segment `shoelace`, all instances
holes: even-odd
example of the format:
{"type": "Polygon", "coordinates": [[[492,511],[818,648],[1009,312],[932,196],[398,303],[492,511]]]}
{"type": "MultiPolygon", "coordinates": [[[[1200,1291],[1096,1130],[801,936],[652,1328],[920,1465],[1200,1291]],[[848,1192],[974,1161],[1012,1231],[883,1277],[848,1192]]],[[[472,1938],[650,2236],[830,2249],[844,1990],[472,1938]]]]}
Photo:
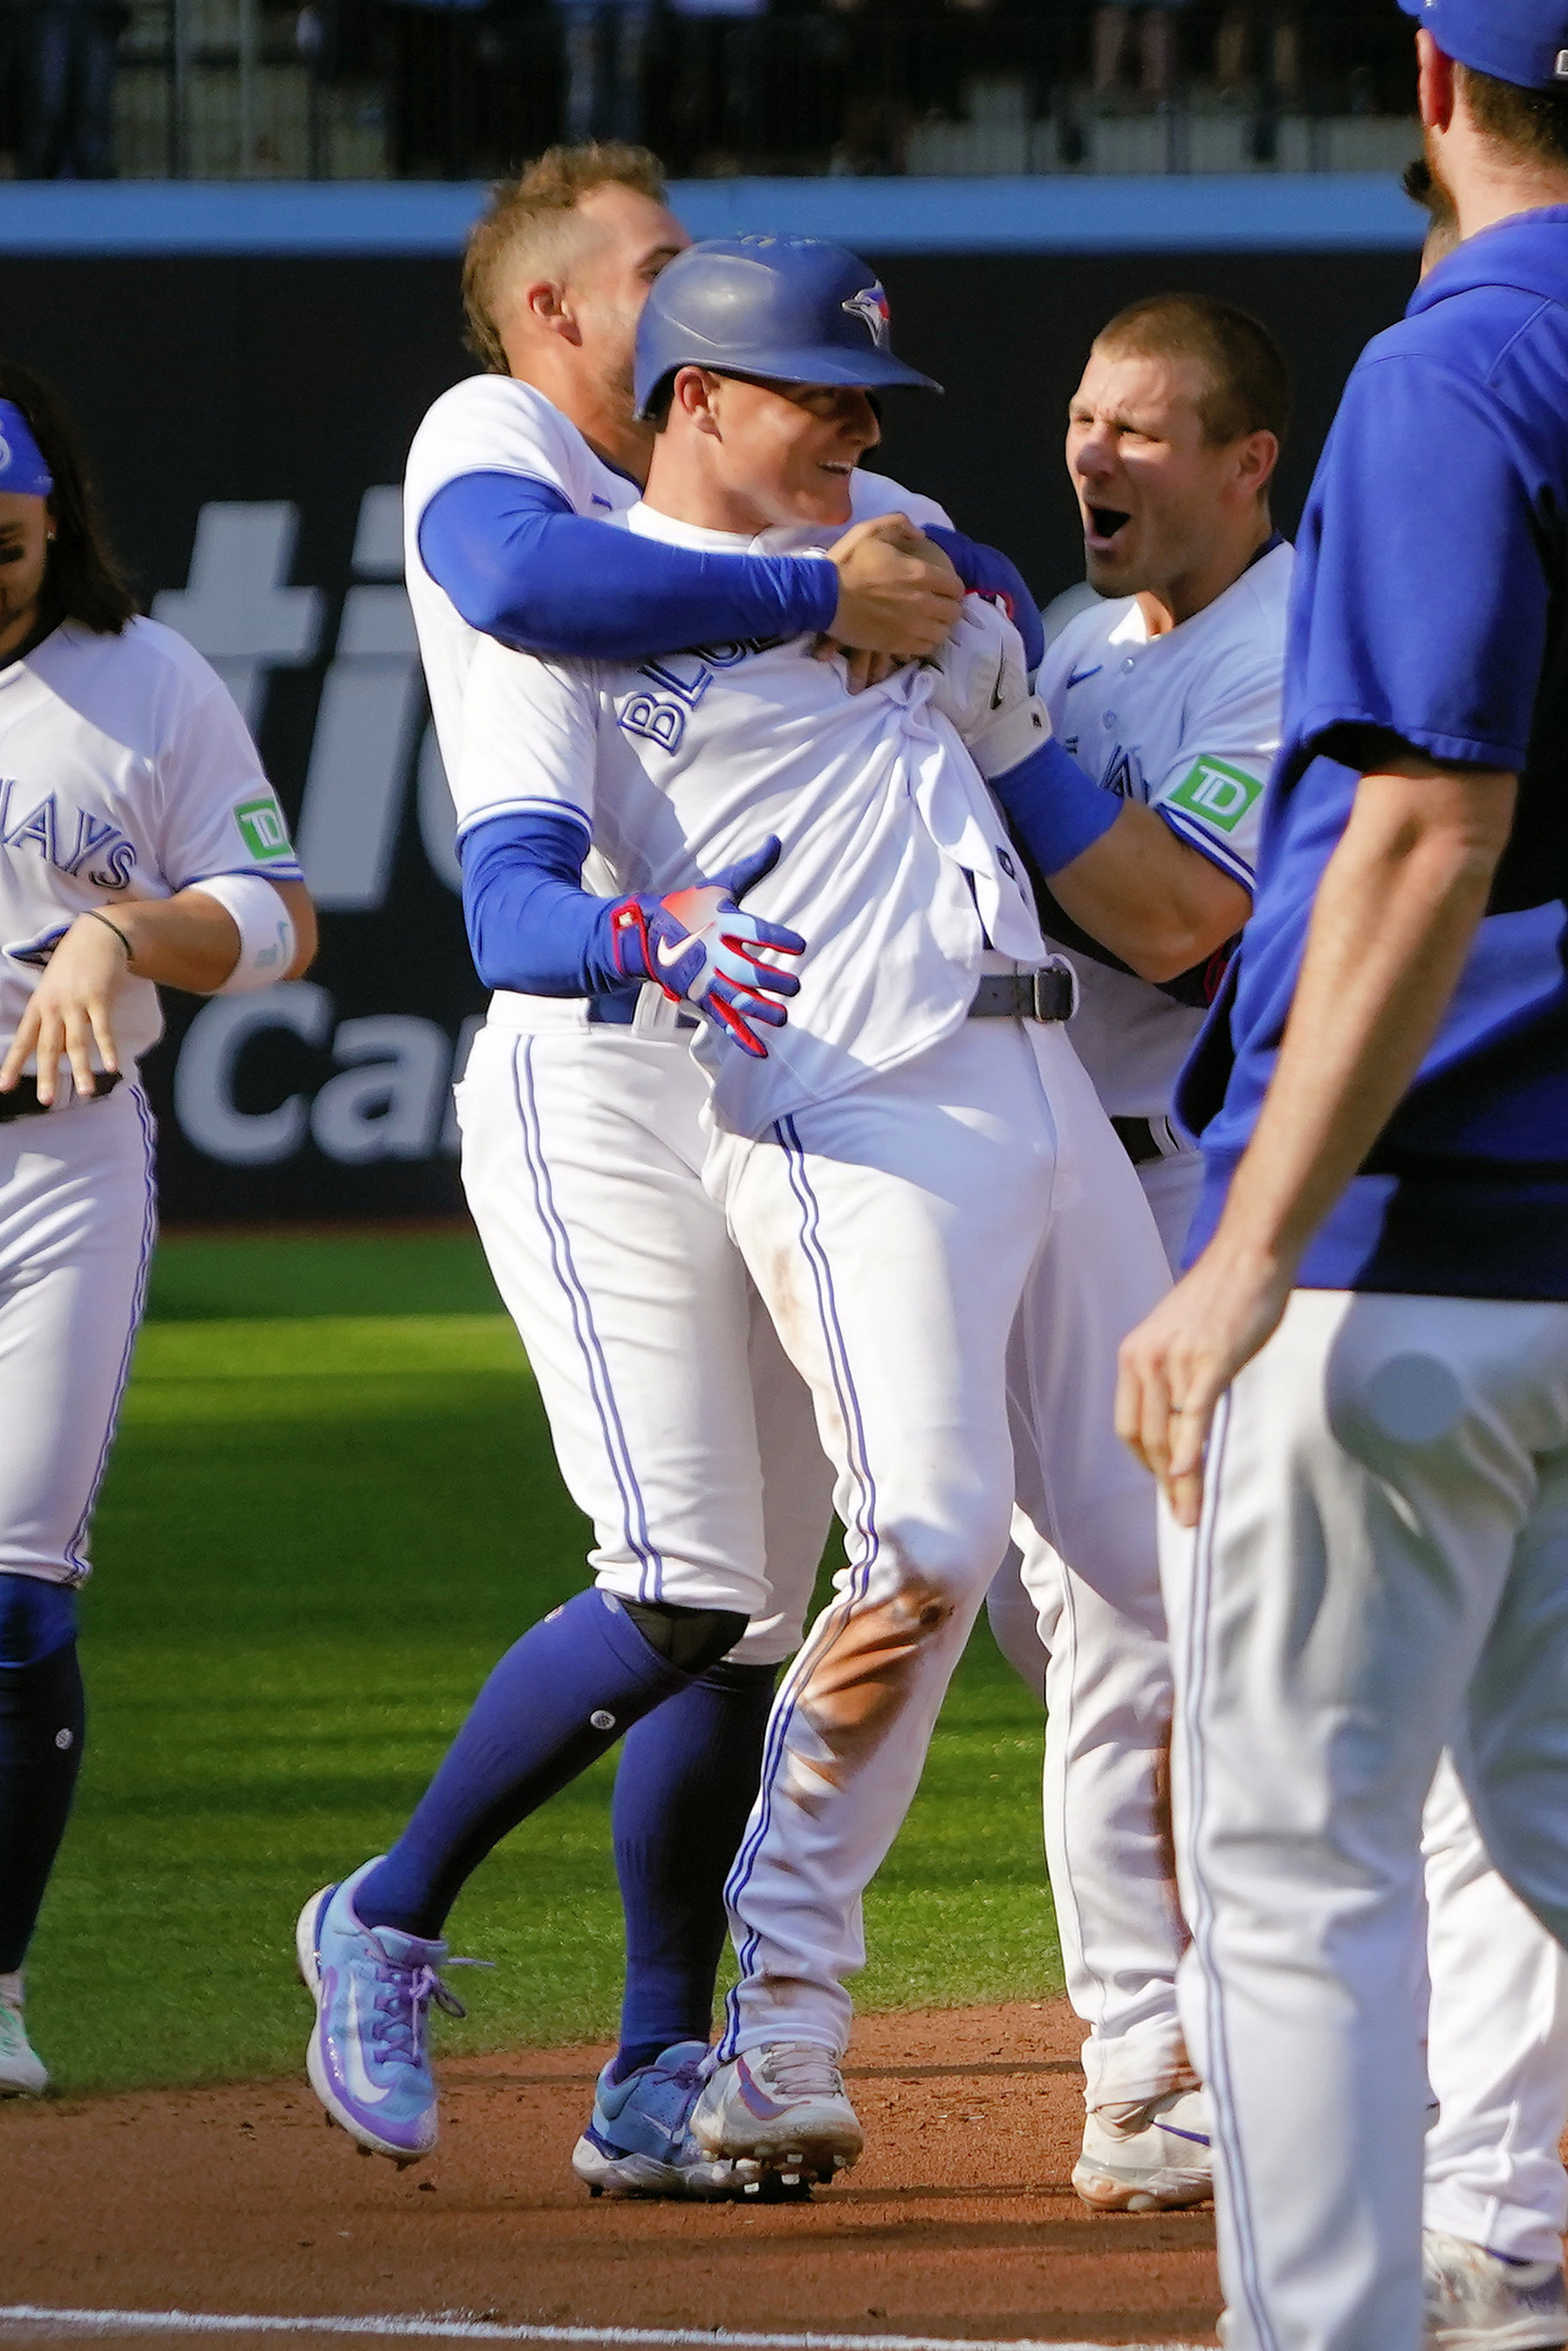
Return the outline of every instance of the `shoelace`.
{"type": "Polygon", "coordinates": [[[814,2043],[785,2043],[773,2045],[768,2052],[765,2069],[768,2083],[788,2097],[837,2096],[844,2093],[838,2064],[830,2051],[814,2043]]]}
{"type": "MultiPolygon", "coordinates": [[[[465,2007],[444,1981],[439,1969],[425,1963],[409,1969],[383,1959],[375,1967],[371,2039],[373,2056],[382,2063],[392,2060],[416,2066],[423,2065],[428,2009],[432,2001],[445,2012],[460,2019],[467,2014],[465,2007]]],[[[440,1967],[493,1967],[496,1963],[475,1959],[448,1957],[440,1967]]]]}

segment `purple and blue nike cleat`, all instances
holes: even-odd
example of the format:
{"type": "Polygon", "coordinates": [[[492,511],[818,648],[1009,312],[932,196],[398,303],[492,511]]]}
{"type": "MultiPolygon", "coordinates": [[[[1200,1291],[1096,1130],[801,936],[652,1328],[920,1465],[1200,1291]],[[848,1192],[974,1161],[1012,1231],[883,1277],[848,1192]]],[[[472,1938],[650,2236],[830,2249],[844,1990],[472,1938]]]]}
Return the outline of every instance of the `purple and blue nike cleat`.
{"type": "Polygon", "coordinates": [[[596,2197],[601,2193],[713,2199],[741,2196],[759,2176],[757,2165],[708,2157],[691,2137],[686,2123],[701,2085],[701,2068],[709,2053],[706,2043],[694,2040],[676,2044],[617,2084],[608,2064],[600,2075],[592,2117],[572,2153],[573,2171],[596,2197]]]}
{"type": "Polygon", "coordinates": [[[299,1974],[316,2000],[318,2014],[308,2049],[308,2080],[329,2116],[364,2148],[406,2165],[420,2160],[434,2147],[438,2137],[437,2094],[425,2053],[430,2001],[458,2017],[466,2011],[441,1980],[440,1969],[449,1957],[445,1941],[423,1939],[388,1926],[365,1928],[353,1911],[354,1890],[377,1864],[373,1859],[337,1886],[325,1887],[303,1907],[296,1931],[299,1974]]]}

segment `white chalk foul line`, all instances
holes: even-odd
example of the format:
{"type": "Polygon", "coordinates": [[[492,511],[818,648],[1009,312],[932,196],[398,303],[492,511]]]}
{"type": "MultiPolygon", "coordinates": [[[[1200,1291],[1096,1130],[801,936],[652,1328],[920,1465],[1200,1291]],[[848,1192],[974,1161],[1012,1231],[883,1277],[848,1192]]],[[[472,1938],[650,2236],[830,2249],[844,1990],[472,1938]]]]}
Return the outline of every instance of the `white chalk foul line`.
{"type": "Polygon", "coordinates": [[[877,2335],[788,2334],[732,2331],[513,2325],[455,2316],[300,2316],[73,2309],[0,2304],[0,2326],[29,2323],[93,2334],[148,2333],[212,2335],[263,2333],[621,2346],[701,2346],[703,2351],[1199,2351],[1199,2346],[1179,2344],[1111,2346],[1094,2344],[877,2335]]]}

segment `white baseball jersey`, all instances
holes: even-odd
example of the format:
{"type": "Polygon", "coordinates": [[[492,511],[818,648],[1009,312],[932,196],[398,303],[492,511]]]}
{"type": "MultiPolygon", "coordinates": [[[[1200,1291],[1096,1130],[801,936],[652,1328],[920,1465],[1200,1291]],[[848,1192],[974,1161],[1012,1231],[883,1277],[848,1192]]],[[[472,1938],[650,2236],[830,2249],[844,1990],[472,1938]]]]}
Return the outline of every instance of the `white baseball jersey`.
{"type": "MultiPolygon", "coordinates": [[[[274,882],[303,879],[279,806],[239,713],[217,674],[182,636],[155,622],[134,618],[118,636],[64,622],[28,655],[0,669],[0,1039],[11,1037],[38,977],[16,953],[59,932],[82,911],[128,898],[161,899],[206,877],[250,872],[274,882]]],[[[115,1035],[127,1061],[144,1053],[162,1032],[156,987],[131,974],[116,1001],[115,1035]]]]}
{"type": "MultiPolygon", "coordinates": [[[[1252,888],[1264,787],[1279,741],[1286,617],[1293,550],[1282,543],[1260,557],[1214,602],[1167,633],[1151,639],[1137,599],[1103,602],[1072,617],[1046,650],[1038,685],[1063,746],[1105,789],[1158,809],[1182,838],[1249,891],[1252,888]]],[[[1071,1039],[1112,1115],[1167,1116],[1176,1075],[1204,1020],[1203,1011],[1179,1005],[1153,985],[1076,954],[1082,995],[1071,1039]]]]}
{"type": "MultiPolygon", "coordinates": [[[[457,770],[462,730],[462,688],[481,634],[466,622],[423,566],[418,532],[425,509],[441,487],[469,473],[510,472],[539,480],[560,493],[580,517],[606,518],[625,514],[641,498],[639,485],[598,456],[577,427],[536,388],[510,377],[487,372],[464,380],[438,398],[423,421],[411,445],[404,480],[405,574],[438,739],[449,778],[457,770]]],[[[902,511],[918,525],[949,526],[949,517],[936,502],[910,493],[884,477],[857,470],[851,483],[853,520],[902,511]]],[[[725,546],[744,549],[746,542],[735,539],[725,546]]]]}
{"type": "MultiPolygon", "coordinates": [[[[841,662],[819,662],[803,638],[718,646],[640,664],[541,660],[484,642],[469,669],[462,757],[454,781],[460,831],[503,813],[566,813],[596,842],[621,889],[664,894],[727,866],[776,832],[784,845],[778,867],[747,895],[747,909],[799,930],[809,941],[787,1026],[758,1062],[705,1027],[695,1048],[712,1079],[717,1123],[753,1135],[807,1102],[824,1101],[924,1051],[965,1020],[988,946],[1020,963],[1039,963],[1044,953],[1031,902],[989,795],[949,721],[931,707],[932,674],[912,666],[867,694],[850,695],[841,662]]],[[[640,504],[626,519],[640,535],[715,551],[811,551],[811,533],[769,530],[752,541],[685,525],[640,504]]]]}
{"type": "MultiPolygon", "coordinates": [[[[753,1620],[735,1658],[771,1665],[794,1649],[831,1519],[831,1476],[821,1452],[810,1394],[789,1364],[701,1179],[706,1088],[667,999],[645,987],[633,1028],[593,1024],[586,1001],[499,996],[458,1092],[465,1186],[492,1266],[539,1381],[563,1477],[594,1529],[593,1572],[605,1589],[749,1613],[753,1620]]],[[[460,771],[465,678],[480,638],[423,568],[418,529],[432,496],[467,472],[514,472],[551,485],[581,517],[611,519],[637,500],[637,486],[597,457],[574,425],[528,384],[486,374],[461,382],[435,402],[411,450],[405,483],[406,577],[448,775],[460,771]]],[[[856,515],[903,509],[918,522],[946,522],[940,507],[858,472],[852,488],[856,515]]],[[[584,873],[591,890],[615,887],[597,853],[584,873]]]]}
{"type": "MultiPolygon", "coordinates": [[[[539,1379],[564,1476],[595,1528],[594,1573],[605,1588],[701,1605],[760,1608],[737,1657],[769,1663],[792,1650],[825,1533],[829,1508],[811,1393],[788,1366],[749,1287],[723,1210],[703,1185],[698,1076],[669,1020],[657,1034],[588,1022],[586,1006],[499,994],[459,1091],[465,1186],[491,1261],[539,1379]]],[[[1059,1836],[1051,1855],[1069,1945],[1093,1985],[1093,2075],[1100,2098],[1152,2096],[1168,2086],[1167,2044],[1176,2043],[1174,1917],[1158,1876],[1144,1867],[1139,1775],[1153,1776],[1133,1724],[1159,1723],[1166,1673],[1161,1645],[1145,1635],[1139,1594],[1158,1619],[1151,1543],[1126,1541],[1128,1460],[1112,1436],[1107,1398],[1114,1341],[1153,1296],[1113,1297],[1079,1220],[1063,1246],[1083,1279],[1065,1295],[1059,1268],[1020,1393],[1038,1381],[1038,1416],[1060,1431],[1052,1522],[1068,1530],[1092,1583],[1075,1586],[1075,1640],[1059,1644],[1051,1711],[1092,1765],[1074,1758],[1076,1853],[1059,1836]]],[[[514,470],[552,482],[580,514],[618,515],[635,495],[529,387],[490,376],[457,387],[437,402],[413,446],[406,486],[409,580],[449,774],[462,784],[463,688],[480,644],[418,560],[417,524],[436,487],[467,470],[514,470]]],[[[1063,1065],[1052,1101],[1058,1166],[1051,1183],[1030,1177],[1020,1215],[998,1192],[995,1165],[956,1187],[987,1195],[959,1290],[972,1301],[988,1295],[1024,1225],[1082,1192],[1115,1235],[1113,1283],[1145,1280],[1135,1184],[1059,1028],[1041,1032],[1009,1079],[998,1131],[1009,1139],[1033,1109],[1037,1053],[1063,1065]]],[[[943,1418],[943,1455],[957,1462],[967,1508],[978,1447],[995,1444],[1005,1416],[972,1380],[955,1373],[963,1410],[943,1418]]],[[[944,1109],[931,1139],[911,1138],[926,1188],[970,1134],[940,1088],[940,1054],[903,1072],[944,1109]]],[[[930,1448],[902,1384],[882,1423],[904,1460],[920,1458],[922,1540],[952,1514],[929,1503],[930,1448]]],[[[947,520],[930,502],[858,470],[852,484],[854,517],[901,509],[920,523],[947,520]]],[[[985,1023],[946,1040],[946,1055],[1016,1057],[1022,1040],[1012,1023],[985,1023]]],[[[846,1822],[839,1841],[846,1869],[864,1875],[877,1857],[846,1822]]],[[[916,1723],[902,1740],[900,1769],[917,1773],[925,1740],[916,1723]]],[[[860,1296],[853,1247],[835,1274],[840,1294],[860,1296]]],[[[875,1125],[879,1086],[845,1098],[875,1125]]],[[[939,1377],[955,1351],[930,1349],[928,1315],[919,1342],[939,1377]]],[[[595,856],[585,878],[593,889],[617,886],[595,856]]],[[[639,1017],[674,1009],[649,987],[639,1017]]],[[[931,1301],[905,1280],[907,1310],[917,1318],[931,1301]]],[[[876,1436],[878,1491],[894,1473],[876,1436]]],[[[663,838],[673,811],[662,799],[652,807],[663,838]]],[[[690,660],[656,665],[691,680],[690,660]]],[[[842,1964],[830,1928],[824,1964],[842,1964]]],[[[483,789],[516,789],[501,770],[483,789]]]]}

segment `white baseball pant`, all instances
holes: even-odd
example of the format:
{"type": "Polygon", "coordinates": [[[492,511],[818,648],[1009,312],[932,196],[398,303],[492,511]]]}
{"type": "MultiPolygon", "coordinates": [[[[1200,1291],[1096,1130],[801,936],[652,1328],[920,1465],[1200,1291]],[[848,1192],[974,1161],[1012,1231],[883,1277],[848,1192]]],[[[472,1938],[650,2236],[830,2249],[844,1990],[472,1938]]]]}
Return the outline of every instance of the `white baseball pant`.
{"type": "Polygon", "coordinates": [[[585,1003],[530,1002],[527,1031],[489,1021],[476,1035],[457,1095],[465,1186],[497,1287],[519,1332],[545,1405],[563,1480],[595,1531],[590,1562],[599,1585],[627,1598],[736,1611],[752,1618],[730,1658],[748,1665],[775,1664],[795,1649],[831,1518],[831,1474],[820,1450],[810,1394],[789,1364],[699,1174],[707,1088],[671,1006],[650,992],[635,1027],[590,1023],[585,1003]]]}
{"type": "MultiPolygon", "coordinates": [[[[1066,1563],[1049,1534],[1048,1503],[1015,1514],[1012,1550],[987,1595],[989,1621],[999,1647],[1047,1706],[1042,1818],[1069,2001],[1090,2029],[1082,2053],[1089,2107],[1148,2099],[1194,2081],[1178,2018],[1175,1974],[1186,1937],[1171,1875],[1166,1789],[1171,1706],[1169,1666],[1154,1542],[1124,1545],[1112,1556],[1120,1573],[1097,1583],[1066,1563]]],[[[1125,1243],[1120,1213],[1125,1185],[1107,1195],[1103,1214],[1090,1202],[1077,1235],[1078,1265],[1113,1321],[1119,1322],[1134,1301],[1116,1291],[1125,1243]]],[[[1202,1157],[1193,1153],[1135,1170],[1166,1257],[1179,1249],[1201,1185],[1202,1157]]],[[[1020,1503],[1039,1489],[1040,1474],[1019,1447],[1020,1503]]],[[[1152,1531],[1153,1488],[1142,1489],[1152,1531]]],[[[1140,1265],[1134,1286],[1147,1284],[1140,1265]]]]}
{"type": "MultiPolygon", "coordinates": [[[[821,1439],[834,1465],[848,1559],[774,1706],[760,1792],[727,1889],[743,1978],[732,1996],[721,2054],[786,2037],[842,2049],[852,2011],[841,1980],[864,1963],[860,1896],[895,1835],[915,1791],[941,1699],[1008,1536],[1016,1484],[1071,1556],[1085,1596],[1152,1589],[1153,1528],[1146,1479],[1116,1447],[1109,1420],[1116,1343],[1166,1285],[1159,1245],[1131,1168],[1061,1027],[973,1020],[928,1052],[786,1121],[765,1141],[715,1135],[706,1176],[789,1353],[814,1393],[821,1439]]],[[[1139,1830],[1124,1814],[1117,1828],[1131,1856],[1159,1846],[1152,1783],[1139,1830]]],[[[1160,1734],[1169,1709],[1156,1621],[1146,1647],[1160,1734]]]]}
{"type": "MultiPolygon", "coordinates": [[[[1445,1760],[1428,1801],[1423,1823],[1430,1985],[1428,2071],[1439,2114],[1425,2142],[1425,2224],[1518,2259],[1558,2259],[1568,2214],[1568,2178],[1556,2150],[1568,2119],[1568,1957],[1491,1867],[1458,1777],[1445,1760]]],[[[1098,2044],[1117,2035],[1121,1977],[1107,1958],[1116,1940],[1100,1931],[1099,1901],[1105,1873],[1087,1864],[1072,1876],[1083,1928],[1062,1935],[1069,1996],[1092,2029],[1084,2051],[1087,2082],[1097,2077],[1098,2044]]],[[[1030,1687],[1045,1691],[1045,1622],[1024,1582],[1018,1529],[1014,1547],[988,1595],[988,1614],[998,1645],[1030,1687]]],[[[1145,1163],[1137,1172],[1174,1272],[1177,1273],[1202,1185],[1202,1155],[1194,1151],[1145,1163]]],[[[1031,1556],[1031,1583],[1050,1575],[1047,1562],[1031,1556]]],[[[1046,1821],[1053,1802],[1048,1775],[1046,1821]]]]}
{"type": "Polygon", "coordinates": [[[1163,1522],[1162,1553],[1178,1691],[1175,1807],[1180,1882],[1194,1943],[1180,1977],[1187,2038],[1214,2102],[1220,2253],[1231,2351],[1416,2351],[1421,2338],[1420,2229],[1427,2074],[1420,2038],[1421,1821],[1443,1747],[1449,1744],[1495,1865],[1562,1941],[1568,1929],[1568,1305],[1299,1290],[1277,1332],[1221,1402],[1209,1447],[1207,1501],[1196,1537],[1163,1522]]]}
{"type": "Polygon", "coordinates": [[[0,1570],[78,1585],[90,1573],[87,1539],[92,1510],[107,1462],[141,1312],[156,1229],[153,1120],[139,1086],[131,1080],[101,1100],[72,1100],[56,1111],[0,1124],[0,1570]]]}
{"type": "Polygon", "coordinates": [[[1427,1800],[1422,1823],[1430,1991],[1427,2070],[1439,2113],[1425,2141],[1423,2224],[1519,2260],[1559,2261],[1568,2214],[1568,2179],[1557,2149],[1568,2120],[1568,1956],[1492,1867],[1458,1772],[1445,1756],[1427,1800]]]}

